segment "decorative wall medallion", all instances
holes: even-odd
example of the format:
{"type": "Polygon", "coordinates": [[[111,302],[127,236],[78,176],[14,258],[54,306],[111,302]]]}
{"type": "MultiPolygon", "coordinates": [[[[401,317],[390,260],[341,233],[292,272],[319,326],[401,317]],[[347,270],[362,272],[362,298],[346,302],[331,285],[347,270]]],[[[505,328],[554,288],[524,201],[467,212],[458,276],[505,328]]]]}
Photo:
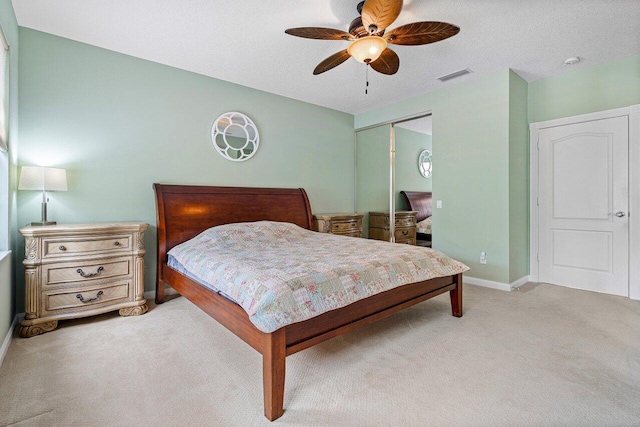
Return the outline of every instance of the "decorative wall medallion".
{"type": "Polygon", "coordinates": [[[432,173],[432,153],[428,150],[424,150],[419,154],[418,164],[420,173],[423,177],[427,178],[431,177],[432,173]]]}
{"type": "Polygon", "coordinates": [[[245,115],[237,112],[228,112],[218,117],[215,121],[212,127],[211,139],[214,146],[220,155],[229,160],[238,162],[247,160],[254,156],[259,146],[259,134],[257,128],[251,119],[245,115]]]}

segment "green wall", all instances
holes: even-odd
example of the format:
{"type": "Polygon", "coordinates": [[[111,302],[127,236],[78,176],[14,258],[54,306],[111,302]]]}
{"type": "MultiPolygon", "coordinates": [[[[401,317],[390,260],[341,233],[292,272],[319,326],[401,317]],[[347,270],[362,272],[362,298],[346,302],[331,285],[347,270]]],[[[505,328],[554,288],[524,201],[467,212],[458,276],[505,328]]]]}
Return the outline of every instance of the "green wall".
{"type": "Polygon", "coordinates": [[[509,267],[509,284],[529,274],[529,142],[527,93],[528,85],[522,78],[510,70],[509,77],[509,267]]]}
{"type": "MultiPolygon", "coordinates": [[[[20,165],[45,165],[67,168],[69,191],[50,194],[49,217],[60,222],[143,220],[155,226],[154,182],[217,185],[272,187],[302,187],[307,189],[313,212],[352,212],[354,204],[354,133],[354,116],[203,76],[20,27],[21,50],[20,67],[20,145],[19,161],[20,165]],[[219,156],[210,142],[211,126],[216,117],[227,111],[240,111],[251,117],[260,131],[260,148],[254,157],[242,164],[228,161],[219,156]]],[[[18,197],[18,223],[25,224],[39,218],[40,198],[36,192],[20,191],[18,197]]],[[[146,233],[146,290],[154,289],[156,239],[154,227],[146,233]]],[[[24,288],[18,271],[18,293],[24,288]]]]}
{"type": "Polygon", "coordinates": [[[358,128],[429,111],[433,112],[433,132],[432,137],[434,172],[432,182],[434,200],[442,200],[443,208],[434,210],[433,220],[438,230],[433,237],[434,247],[467,264],[472,269],[469,276],[508,284],[510,276],[509,227],[509,70],[499,72],[457,84],[394,104],[357,115],[354,124],[358,128]],[[485,266],[479,263],[479,256],[482,251],[487,252],[488,262],[485,266]]]}
{"type": "Polygon", "coordinates": [[[18,26],[12,5],[11,0],[0,0],[0,24],[10,46],[9,55],[9,104],[8,139],[9,151],[8,155],[0,153],[0,172],[9,174],[0,178],[0,185],[4,185],[0,192],[1,197],[0,206],[3,218],[5,210],[9,216],[0,220],[1,232],[0,252],[11,248],[14,252],[7,258],[0,261],[0,345],[9,330],[15,314],[15,289],[13,285],[15,281],[15,273],[12,267],[17,259],[21,259],[16,251],[17,233],[16,182],[17,170],[16,163],[18,148],[18,73],[19,51],[19,33],[18,26]]]}
{"type": "Polygon", "coordinates": [[[528,84],[528,115],[530,123],[624,107],[640,103],[640,54],[568,72],[564,74],[534,81],[528,84]]]}

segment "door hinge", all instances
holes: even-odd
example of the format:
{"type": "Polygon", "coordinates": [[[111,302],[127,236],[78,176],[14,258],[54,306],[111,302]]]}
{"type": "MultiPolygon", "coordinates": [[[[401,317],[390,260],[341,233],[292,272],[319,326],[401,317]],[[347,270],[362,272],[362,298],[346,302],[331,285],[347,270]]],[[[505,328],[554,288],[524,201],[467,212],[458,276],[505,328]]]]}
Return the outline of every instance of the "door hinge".
{"type": "Polygon", "coordinates": [[[539,206],[539,198],[537,198],[536,203],[537,206],[539,206]]]}
{"type": "Polygon", "coordinates": [[[537,253],[537,262],[539,262],[539,253],[537,253]]]}

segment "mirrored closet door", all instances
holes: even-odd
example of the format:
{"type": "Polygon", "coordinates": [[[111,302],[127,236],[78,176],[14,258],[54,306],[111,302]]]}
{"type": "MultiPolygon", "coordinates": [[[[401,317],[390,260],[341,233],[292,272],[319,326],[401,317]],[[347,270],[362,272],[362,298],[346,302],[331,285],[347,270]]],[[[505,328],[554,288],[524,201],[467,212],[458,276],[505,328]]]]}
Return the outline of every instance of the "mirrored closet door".
{"type": "Polygon", "coordinates": [[[417,118],[389,123],[356,131],[356,212],[363,214],[363,237],[402,243],[430,246],[431,189],[431,156],[432,152],[431,129],[431,115],[425,115],[417,118]]]}
{"type": "Polygon", "coordinates": [[[364,238],[369,238],[369,212],[384,211],[389,211],[390,199],[389,192],[391,171],[390,146],[391,125],[384,125],[356,132],[356,202],[355,211],[364,215],[362,225],[364,238]]]}

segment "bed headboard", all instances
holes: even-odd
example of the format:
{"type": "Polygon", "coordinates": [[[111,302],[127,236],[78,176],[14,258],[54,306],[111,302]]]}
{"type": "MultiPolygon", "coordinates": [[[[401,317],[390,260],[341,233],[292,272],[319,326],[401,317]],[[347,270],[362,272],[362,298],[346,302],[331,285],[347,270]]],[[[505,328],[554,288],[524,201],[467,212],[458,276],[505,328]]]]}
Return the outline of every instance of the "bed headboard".
{"type": "Polygon", "coordinates": [[[222,224],[267,220],[293,223],[306,229],[312,229],[312,216],[309,201],[304,189],[249,188],[241,187],[222,187],[179,185],[168,185],[155,183],[154,187],[156,198],[158,250],[158,269],[167,261],[166,253],[173,247],[194,237],[208,228],[222,224]]]}
{"type": "Polygon", "coordinates": [[[432,192],[423,192],[401,191],[400,193],[402,194],[409,210],[419,211],[416,218],[418,222],[423,220],[432,216],[432,192]]]}

